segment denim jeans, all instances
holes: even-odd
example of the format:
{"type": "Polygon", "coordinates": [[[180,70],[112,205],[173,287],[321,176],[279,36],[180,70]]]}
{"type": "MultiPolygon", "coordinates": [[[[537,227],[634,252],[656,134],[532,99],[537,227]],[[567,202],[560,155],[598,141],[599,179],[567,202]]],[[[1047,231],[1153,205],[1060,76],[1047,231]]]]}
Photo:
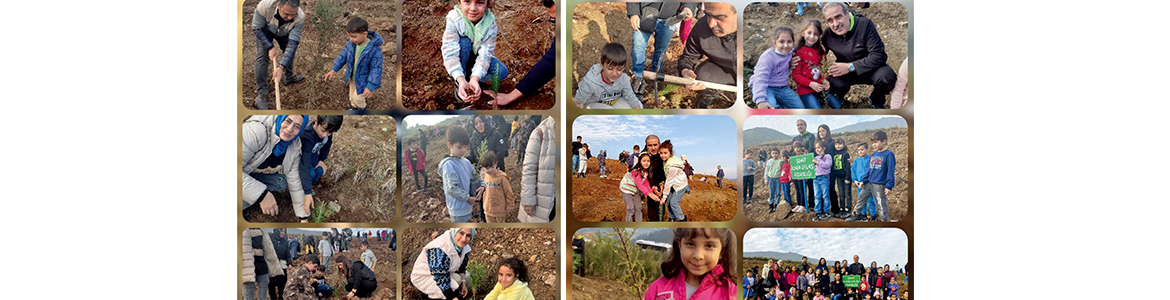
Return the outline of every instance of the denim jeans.
{"type": "Polygon", "coordinates": [[[774,178],[766,177],[766,181],[769,189],[768,202],[769,205],[774,205],[778,203],[780,198],[781,183],[779,182],[779,178],[774,178]]]}
{"type": "Polygon", "coordinates": [[[470,222],[471,217],[471,213],[466,215],[458,216],[450,216],[451,222],[454,223],[466,223],[470,222]]]}
{"type": "MultiPolygon", "coordinates": [[[[249,176],[250,176],[266,185],[266,191],[273,192],[277,192],[285,190],[288,188],[286,176],[279,173],[268,174],[254,173],[250,173],[249,176]]],[[[245,209],[252,205],[245,201],[243,201],[243,208],[245,209]]],[[[259,201],[266,194],[262,194],[260,199],[251,204],[259,203],[259,201]]]]}
{"type": "MultiPolygon", "coordinates": [[[[822,108],[819,104],[819,100],[818,93],[812,93],[799,96],[801,101],[806,108],[822,108]]],[[[825,93],[827,102],[831,108],[836,109],[840,109],[842,106],[842,102],[834,95],[829,93],[825,93]]]]}
{"type": "Polygon", "coordinates": [[[660,61],[663,55],[669,46],[669,42],[677,29],[679,25],[666,26],[664,19],[659,19],[656,24],[655,33],[646,33],[638,30],[634,30],[632,36],[632,45],[631,57],[633,65],[632,72],[636,77],[642,77],[643,71],[645,67],[645,56],[649,40],[652,34],[655,40],[654,50],[649,71],[658,72],[660,65],[660,61]]]}
{"type": "Polygon", "coordinates": [[[315,167],[311,172],[311,176],[310,174],[311,179],[311,183],[315,183],[320,180],[324,172],[323,168],[319,167],[315,167]]]}
{"type": "MultiPolygon", "coordinates": [[[[779,184],[786,202],[788,203],[790,207],[795,207],[794,203],[793,202],[792,195],[790,190],[791,182],[787,183],[777,183],[779,184]]],[[[779,202],[777,197],[777,203],[779,202]]],[[[779,180],[776,181],[779,182],[779,180]]],[[[779,197],[779,195],[776,196],[779,197]]]]}
{"type": "Polygon", "coordinates": [[[815,211],[818,213],[826,213],[830,212],[830,205],[828,191],[830,183],[829,176],[827,175],[820,175],[815,177],[814,181],[815,197],[815,211]]]}
{"type": "Polygon", "coordinates": [[[572,160],[573,173],[577,173],[578,172],[579,160],[579,155],[572,155],[572,160]]]}
{"type": "Polygon", "coordinates": [[[679,221],[685,221],[686,218],[681,209],[680,202],[683,195],[689,190],[689,186],[684,188],[681,190],[673,190],[669,195],[667,201],[669,208],[670,213],[672,217],[679,221]]]}
{"type": "MultiPolygon", "coordinates": [[[[471,52],[473,45],[472,41],[466,37],[460,37],[459,43],[460,47],[460,61],[462,62],[464,74],[467,80],[470,80],[469,76],[470,76],[478,55],[471,52]]],[[[480,78],[480,81],[485,82],[489,82],[492,80],[493,74],[498,75],[498,80],[502,81],[508,76],[508,68],[496,58],[492,56],[485,78],[480,78]]],[[[482,89],[488,89],[488,87],[481,86],[482,89]]]]}
{"type": "Polygon", "coordinates": [[[801,102],[801,98],[790,88],[786,86],[779,87],[766,87],[766,96],[765,100],[774,108],[793,109],[810,108],[804,106],[801,102]]]}
{"type": "MultiPolygon", "coordinates": [[[[269,275],[267,274],[255,276],[256,282],[244,282],[244,298],[249,300],[254,299],[258,296],[260,300],[268,300],[269,293],[268,289],[269,283],[269,275]]],[[[262,257],[257,259],[263,259],[262,257]]]]}
{"type": "Polygon", "coordinates": [[[599,166],[599,172],[601,176],[605,176],[606,174],[606,166],[603,164],[599,166]]]}

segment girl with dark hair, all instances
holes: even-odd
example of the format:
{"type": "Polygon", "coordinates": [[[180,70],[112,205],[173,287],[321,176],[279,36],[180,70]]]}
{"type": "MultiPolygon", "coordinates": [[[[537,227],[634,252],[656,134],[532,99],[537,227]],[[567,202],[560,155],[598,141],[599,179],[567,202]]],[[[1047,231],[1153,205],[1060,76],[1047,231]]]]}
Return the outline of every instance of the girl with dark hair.
{"type": "Polygon", "coordinates": [[[737,250],[733,232],[725,228],[676,228],[674,232],[671,253],[661,264],[661,271],[663,275],[649,286],[644,296],[645,300],[666,299],[689,299],[693,300],[714,299],[736,299],[735,271],[737,250]]]}
{"type": "Polygon", "coordinates": [[[487,300],[534,300],[534,297],[527,284],[529,280],[528,270],[523,261],[513,257],[504,259],[499,264],[497,278],[497,283],[484,299],[487,300]]]}
{"type": "Polygon", "coordinates": [[[343,254],[336,254],[333,259],[337,265],[339,273],[348,279],[344,289],[348,291],[347,298],[351,298],[355,297],[362,298],[370,298],[377,287],[377,280],[375,274],[363,263],[359,260],[350,260],[343,254]]]}

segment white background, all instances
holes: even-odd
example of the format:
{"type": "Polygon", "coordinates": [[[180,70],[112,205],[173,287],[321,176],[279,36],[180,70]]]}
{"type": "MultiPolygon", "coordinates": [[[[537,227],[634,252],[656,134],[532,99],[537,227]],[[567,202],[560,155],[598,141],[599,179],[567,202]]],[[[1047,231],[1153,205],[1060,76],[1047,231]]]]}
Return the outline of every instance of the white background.
{"type": "MultiPolygon", "coordinates": [[[[1166,158],[1167,66],[1166,4],[1158,2],[924,1],[914,2],[914,108],[916,195],[915,299],[1145,299],[1162,292],[1170,201],[1165,190],[1166,158]]],[[[0,20],[4,57],[0,94],[4,121],[0,136],[0,210],[3,221],[4,298],[237,299],[234,246],[235,210],[235,175],[222,173],[236,164],[236,1],[211,1],[10,1],[5,4],[6,17],[0,20]]]]}

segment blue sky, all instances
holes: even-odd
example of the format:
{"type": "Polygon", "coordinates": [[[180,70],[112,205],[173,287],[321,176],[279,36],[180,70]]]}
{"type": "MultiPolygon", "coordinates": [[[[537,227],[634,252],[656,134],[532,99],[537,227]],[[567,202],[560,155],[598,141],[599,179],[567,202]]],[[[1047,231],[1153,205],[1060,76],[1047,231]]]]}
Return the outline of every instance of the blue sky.
{"type": "Polygon", "coordinates": [[[644,146],[645,137],[650,134],[658,135],[662,141],[670,140],[675,148],[675,155],[686,155],[698,174],[716,175],[717,165],[722,165],[727,178],[738,178],[737,135],[735,121],[729,117],[717,115],[677,115],[673,116],[653,115],[585,115],[577,118],[572,125],[573,135],[569,138],[575,141],[576,136],[582,136],[582,142],[589,144],[591,153],[596,157],[602,149],[607,150],[608,158],[617,159],[622,150],[632,151],[633,145],[644,146]]]}
{"type": "MultiPolygon", "coordinates": [[[[798,134],[796,126],[797,119],[801,119],[805,120],[808,126],[806,130],[815,134],[817,126],[821,124],[828,124],[830,129],[834,129],[863,122],[876,120],[889,117],[897,117],[889,115],[844,115],[840,116],[828,115],[802,115],[798,116],[788,115],[758,115],[748,117],[745,121],[744,130],[761,127],[770,128],[781,132],[787,135],[794,136],[798,134]]],[[[903,127],[906,123],[903,119],[903,127]]]]}
{"type": "Polygon", "coordinates": [[[908,259],[908,240],[904,232],[896,228],[756,228],[748,231],[744,237],[744,252],[766,251],[798,253],[809,257],[809,261],[816,262],[821,256],[830,261],[847,259],[852,262],[852,255],[858,255],[861,262],[868,266],[870,262],[877,261],[879,266],[889,263],[892,269],[896,263],[904,266],[908,259]]]}

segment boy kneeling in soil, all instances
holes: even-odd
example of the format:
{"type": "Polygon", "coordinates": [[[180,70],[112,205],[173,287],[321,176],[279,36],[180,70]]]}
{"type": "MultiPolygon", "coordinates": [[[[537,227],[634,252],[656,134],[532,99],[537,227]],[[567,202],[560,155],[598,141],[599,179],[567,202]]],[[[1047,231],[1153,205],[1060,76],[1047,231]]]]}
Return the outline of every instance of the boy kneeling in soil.
{"type": "Polygon", "coordinates": [[[360,17],[353,17],[346,26],[347,41],[343,49],[336,58],[330,71],[325,74],[324,80],[329,81],[337,70],[346,65],[346,72],[344,80],[348,83],[350,109],[357,110],[365,110],[367,106],[367,98],[371,96],[372,91],[380,87],[383,64],[383,55],[381,47],[384,39],[376,32],[368,29],[368,23],[360,17]]]}
{"type": "Polygon", "coordinates": [[[319,180],[328,168],[324,162],[328,158],[332,143],[331,135],[338,130],[339,130],[343,122],[343,116],[339,115],[318,115],[313,122],[310,123],[311,132],[307,132],[301,135],[301,161],[299,169],[300,178],[302,178],[301,183],[306,198],[312,199],[313,193],[312,188],[313,184],[319,180]]]}
{"type": "Polygon", "coordinates": [[[624,73],[626,64],[629,57],[624,47],[618,43],[608,43],[602,47],[601,52],[600,63],[593,65],[581,81],[572,101],[580,108],[601,109],[628,109],[633,108],[638,109],[642,108],[642,104],[635,94],[630,83],[628,76],[624,73]]]}
{"type": "Polygon", "coordinates": [[[464,157],[470,153],[470,136],[465,128],[453,125],[447,132],[447,145],[450,150],[449,155],[439,162],[439,169],[443,184],[443,189],[446,200],[446,205],[451,223],[465,223],[470,221],[472,212],[473,203],[479,201],[479,194],[483,191],[482,180],[475,171],[474,166],[464,157]],[[473,192],[469,189],[472,187],[480,187],[473,192]]]}
{"type": "Polygon", "coordinates": [[[481,203],[484,207],[486,222],[505,222],[508,212],[515,210],[516,197],[510,185],[510,179],[506,173],[498,169],[496,165],[498,163],[493,152],[489,151],[484,155],[481,166],[483,168],[485,192],[481,203]]]}

